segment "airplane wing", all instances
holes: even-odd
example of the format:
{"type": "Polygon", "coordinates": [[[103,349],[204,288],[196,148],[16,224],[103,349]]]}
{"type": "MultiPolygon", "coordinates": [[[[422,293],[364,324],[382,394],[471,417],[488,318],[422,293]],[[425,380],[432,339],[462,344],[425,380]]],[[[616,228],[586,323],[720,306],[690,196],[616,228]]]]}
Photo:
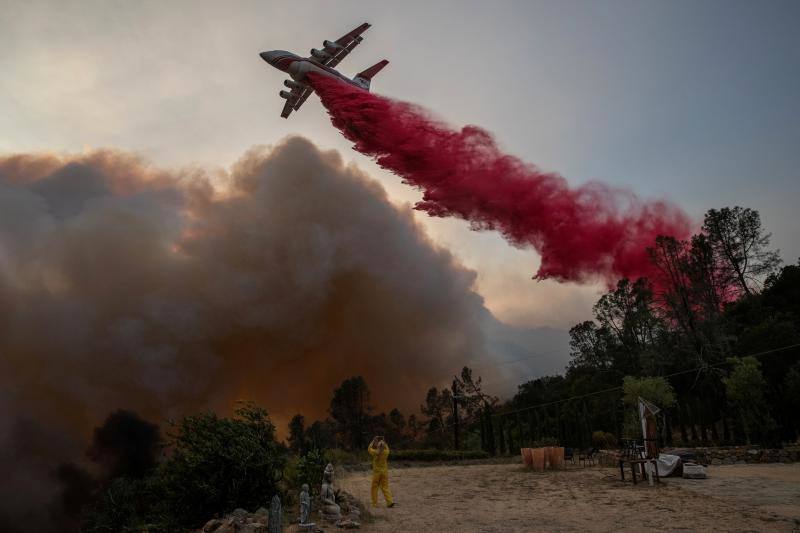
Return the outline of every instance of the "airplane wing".
{"type": "Polygon", "coordinates": [[[303,89],[293,89],[290,93],[293,97],[287,99],[281,114],[281,118],[288,118],[292,111],[298,110],[308,97],[313,91],[309,86],[303,89]]]}
{"type": "MultiPolygon", "coordinates": [[[[325,51],[331,55],[323,60],[312,58],[324,65],[333,68],[343,59],[364,39],[360,35],[369,28],[370,24],[364,23],[338,39],[332,43],[325,41],[325,51]]],[[[293,89],[290,93],[291,97],[287,99],[280,117],[287,118],[294,111],[298,110],[314,90],[309,87],[301,89],[293,89]]]]}
{"type": "Polygon", "coordinates": [[[293,105],[293,101],[287,99],[283,109],[281,113],[281,117],[284,118],[288,118],[291,113],[294,109],[293,105]]]}
{"type": "Polygon", "coordinates": [[[294,105],[294,110],[298,110],[300,107],[312,93],[314,89],[308,88],[303,89],[299,97],[294,105]]]}
{"type": "Polygon", "coordinates": [[[333,54],[321,63],[332,68],[339,64],[363,39],[360,35],[370,27],[370,23],[364,23],[335,41],[335,43],[338,47],[328,52],[333,54]]]}

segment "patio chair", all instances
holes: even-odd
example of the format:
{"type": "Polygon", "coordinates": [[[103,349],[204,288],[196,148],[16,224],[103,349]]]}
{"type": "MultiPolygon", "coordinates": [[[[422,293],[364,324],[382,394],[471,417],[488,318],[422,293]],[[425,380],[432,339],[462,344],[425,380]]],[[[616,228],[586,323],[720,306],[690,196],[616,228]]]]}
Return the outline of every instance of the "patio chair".
{"type": "Polygon", "coordinates": [[[575,457],[573,448],[569,448],[565,447],[564,450],[564,461],[570,461],[574,466],[575,462],[575,457]]]}
{"type": "Polygon", "coordinates": [[[578,459],[579,463],[582,462],[584,467],[585,467],[587,463],[591,463],[589,464],[594,467],[596,456],[599,451],[595,448],[588,448],[579,453],[578,459]]]}
{"type": "Polygon", "coordinates": [[[652,464],[655,482],[660,483],[657,461],[657,447],[655,456],[648,453],[648,449],[654,449],[655,442],[647,442],[652,439],[646,439],[643,444],[639,444],[640,441],[635,439],[626,439],[622,441],[622,447],[619,453],[619,458],[618,462],[621,475],[621,481],[625,481],[624,467],[626,463],[630,465],[632,478],[634,485],[637,484],[637,470],[641,471],[640,472],[643,479],[646,475],[645,464],[652,464]]]}

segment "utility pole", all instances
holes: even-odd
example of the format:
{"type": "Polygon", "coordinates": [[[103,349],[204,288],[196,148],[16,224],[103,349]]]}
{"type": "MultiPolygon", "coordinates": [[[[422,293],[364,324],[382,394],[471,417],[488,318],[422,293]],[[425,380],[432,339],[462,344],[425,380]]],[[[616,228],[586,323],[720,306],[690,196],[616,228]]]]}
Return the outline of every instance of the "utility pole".
{"type": "Polygon", "coordinates": [[[454,450],[459,450],[460,446],[459,437],[460,428],[459,423],[458,400],[460,392],[459,391],[457,378],[454,377],[452,385],[453,407],[454,429],[454,450]]]}
{"type": "Polygon", "coordinates": [[[494,437],[492,409],[491,405],[487,402],[485,402],[484,410],[485,414],[486,424],[486,436],[488,448],[487,450],[491,456],[496,456],[496,447],[494,437]]]}

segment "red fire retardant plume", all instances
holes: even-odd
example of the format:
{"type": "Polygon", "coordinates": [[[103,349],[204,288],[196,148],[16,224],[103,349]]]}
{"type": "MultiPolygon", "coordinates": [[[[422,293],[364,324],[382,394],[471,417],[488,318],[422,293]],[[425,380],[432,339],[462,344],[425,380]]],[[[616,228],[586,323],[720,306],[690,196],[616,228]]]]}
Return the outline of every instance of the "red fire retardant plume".
{"type": "Polygon", "coordinates": [[[681,209],[665,201],[642,201],[630,192],[598,183],[571,188],[562,176],[543,171],[501,151],[490,133],[471,124],[457,131],[432,118],[420,107],[373,94],[327,77],[312,74],[311,81],[334,124],[359,152],[374,158],[380,166],[394,173],[425,194],[415,207],[433,216],[451,216],[469,221],[473,228],[497,230],[516,247],[532,246],[541,254],[541,264],[535,278],[565,281],[581,281],[600,278],[611,285],[623,276],[633,279],[653,273],[646,251],[660,234],[684,238],[691,232],[691,220],[681,209]]]}

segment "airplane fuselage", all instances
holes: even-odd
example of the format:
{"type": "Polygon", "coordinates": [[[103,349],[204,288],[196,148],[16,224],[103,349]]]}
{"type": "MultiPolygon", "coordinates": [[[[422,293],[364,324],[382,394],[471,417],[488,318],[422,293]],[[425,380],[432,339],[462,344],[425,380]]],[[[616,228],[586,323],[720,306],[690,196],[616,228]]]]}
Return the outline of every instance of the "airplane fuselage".
{"type": "Polygon", "coordinates": [[[337,79],[364,89],[364,87],[330,67],[323,65],[311,58],[304,58],[283,50],[273,50],[275,51],[263,52],[260,55],[267,63],[279,70],[286,72],[295,81],[302,84],[307,84],[307,77],[309,73],[315,73],[337,79]]]}
{"type": "Polygon", "coordinates": [[[314,87],[309,82],[309,76],[313,74],[330,78],[349,84],[369,92],[372,78],[382,70],[389,62],[385,59],[357,73],[352,79],[343,75],[334,68],[357,46],[363,41],[361,34],[370,27],[370,23],[363,23],[335,41],[323,40],[323,49],[311,48],[309,57],[301,57],[293,53],[283,50],[264,51],[259,54],[262,59],[275,68],[288,74],[291,78],[282,83],[291,90],[281,90],[278,95],[286,100],[281,113],[281,118],[288,118],[293,111],[297,111],[314,91],[314,87]]]}

